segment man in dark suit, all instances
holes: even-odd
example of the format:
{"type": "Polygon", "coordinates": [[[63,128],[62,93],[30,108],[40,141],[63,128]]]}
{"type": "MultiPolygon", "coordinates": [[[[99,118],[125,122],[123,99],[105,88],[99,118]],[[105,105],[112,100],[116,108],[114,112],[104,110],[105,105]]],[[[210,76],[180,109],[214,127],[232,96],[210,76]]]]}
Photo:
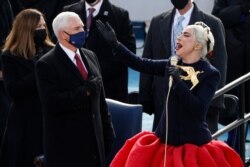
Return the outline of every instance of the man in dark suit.
{"type": "MultiPolygon", "coordinates": [[[[226,47],[228,54],[228,64],[227,83],[232,81],[249,72],[250,70],[250,28],[249,30],[250,24],[250,0],[239,0],[235,1],[229,0],[214,0],[214,7],[211,13],[220,18],[225,27],[226,35],[226,47]]],[[[245,86],[245,101],[248,102],[250,99],[250,83],[246,81],[245,86]]],[[[240,90],[237,88],[230,92],[240,97],[240,90]]],[[[246,104],[246,112],[250,112],[250,103],[247,103],[246,104]]]]}
{"type": "Polygon", "coordinates": [[[86,49],[79,49],[84,43],[84,37],[85,33],[83,28],[84,26],[79,16],[73,12],[63,12],[54,19],[52,26],[58,41],[55,47],[37,62],[36,71],[39,92],[43,106],[44,111],[45,145],[45,167],[52,167],[56,166],[65,167],[74,166],[105,167],[105,155],[110,151],[112,143],[114,139],[114,132],[107,106],[105,98],[99,64],[97,58],[93,52],[86,49]]]}
{"type": "MultiPolygon", "coordinates": [[[[143,54],[143,58],[160,59],[164,59],[168,58],[173,54],[175,54],[175,50],[173,38],[173,28],[177,22],[178,16],[184,16],[185,18],[182,23],[183,27],[187,26],[189,24],[193,24],[198,21],[202,21],[210,27],[213,34],[215,38],[215,46],[213,54],[210,58],[210,62],[220,71],[221,75],[221,80],[219,86],[219,88],[223,87],[225,83],[226,70],[227,64],[227,54],[225,49],[225,45],[224,28],[220,20],[213,16],[205,13],[200,10],[192,0],[171,0],[174,6],[174,8],[157,16],[152,19],[150,27],[148,33],[143,54]]],[[[143,105],[144,112],[151,114],[154,113],[154,118],[153,129],[155,129],[161,117],[161,115],[165,107],[165,99],[162,98],[164,93],[163,91],[166,83],[164,82],[162,77],[153,76],[151,75],[141,74],[140,77],[139,93],[139,97],[140,101],[143,105]]],[[[207,119],[210,131],[215,132],[217,129],[218,117],[218,113],[224,106],[224,102],[223,97],[219,97],[213,101],[210,107],[207,119]]]]}
{"type": "Polygon", "coordinates": [[[104,22],[108,22],[114,29],[117,35],[118,40],[124,44],[128,48],[135,53],[136,49],[135,41],[135,37],[133,31],[132,24],[129,18],[129,15],[127,11],[112,4],[107,0],[81,0],[80,2],[64,7],[63,11],[72,11],[77,13],[81,18],[83,22],[86,26],[84,27],[88,34],[85,47],[93,51],[97,56],[100,63],[103,80],[105,91],[106,97],[109,98],[115,99],[120,101],[127,102],[128,98],[128,70],[127,66],[120,62],[116,60],[116,58],[113,54],[112,49],[104,40],[99,34],[95,24],[95,20],[99,19],[104,22]],[[89,17],[89,8],[94,8],[93,19],[89,28],[87,31],[87,17],[89,17]]]}

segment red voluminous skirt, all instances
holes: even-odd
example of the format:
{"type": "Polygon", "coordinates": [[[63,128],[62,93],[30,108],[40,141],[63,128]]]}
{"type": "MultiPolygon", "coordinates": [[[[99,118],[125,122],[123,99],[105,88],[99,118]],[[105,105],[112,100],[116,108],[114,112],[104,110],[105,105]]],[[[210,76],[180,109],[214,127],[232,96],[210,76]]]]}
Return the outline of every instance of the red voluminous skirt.
{"type": "MultiPolygon", "coordinates": [[[[166,167],[243,167],[242,161],[239,155],[231,148],[228,145],[221,141],[212,140],[212,141],[208,143],[201,146],[197,146],[192,144],[186,144],[177,147],[169,145],[167,146],[166,167]]],[[[148,132],[144,131],[127,140],[123,147],[121,148],[112,161],[110,167],[164,167],[164,156],[165,144],[160,142],[160,139],[152,132],[148,132]]]]}

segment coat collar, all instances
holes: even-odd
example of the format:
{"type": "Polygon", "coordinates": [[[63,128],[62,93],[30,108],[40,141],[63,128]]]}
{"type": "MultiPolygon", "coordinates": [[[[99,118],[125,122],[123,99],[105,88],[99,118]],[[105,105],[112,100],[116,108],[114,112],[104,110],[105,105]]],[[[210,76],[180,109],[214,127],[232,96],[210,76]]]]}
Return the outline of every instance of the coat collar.
{"type": "MultiPolygon", "coordinates": [[[[82,76],[80,72],[75,65],[69,58],[63,50],[58,43],[57,43],[54,49],[55,49],[55,55],[60,61],[64,63],[68,70],[69,70],[77,77],[83,82],[85,81],[82,76]]],[[[82,50],[80,48],[80,52],[82,60],[83,60],[88,71],[88,76],[91,76],[93,72],[92,71],[90,68],[89,64],[89,60],[82,50]]]]}
{"type": "Polygon", "coordinates": [[[205,19],[204,14],[197,6],[193,1],[194,8],[192,13],[191,16],[190,20],[189,25],[193,24],[198,21],[200,21],[204,22],[205,19]]]}

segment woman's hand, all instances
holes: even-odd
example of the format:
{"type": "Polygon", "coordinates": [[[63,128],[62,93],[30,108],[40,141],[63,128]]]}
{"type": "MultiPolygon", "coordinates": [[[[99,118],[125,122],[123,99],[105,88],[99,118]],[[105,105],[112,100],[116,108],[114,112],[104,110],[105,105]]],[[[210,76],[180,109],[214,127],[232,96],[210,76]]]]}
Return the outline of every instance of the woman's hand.
{"type": "Polygon", "coordinates": [[[107,22],[104,24],[101,20],[97,20],[96,23],[97,28],[103,37],[109,44],[113,49],[116,49],[118,47],[119,43],[116,37],[116,35],[114,29],[110,26],[108,22],[107,22]]]}

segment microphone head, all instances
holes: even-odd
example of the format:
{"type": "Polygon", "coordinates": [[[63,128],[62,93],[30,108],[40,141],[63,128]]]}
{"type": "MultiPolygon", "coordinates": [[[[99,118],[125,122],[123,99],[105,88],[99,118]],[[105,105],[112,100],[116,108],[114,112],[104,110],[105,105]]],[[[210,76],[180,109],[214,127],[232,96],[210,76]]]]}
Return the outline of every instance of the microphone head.
{"type": "Polygon", "coordinates": [[[177,55],[174,55],[170,57],[170,64],[174,66],[176,66],[178,62],[179,59],[177,55]]]}

